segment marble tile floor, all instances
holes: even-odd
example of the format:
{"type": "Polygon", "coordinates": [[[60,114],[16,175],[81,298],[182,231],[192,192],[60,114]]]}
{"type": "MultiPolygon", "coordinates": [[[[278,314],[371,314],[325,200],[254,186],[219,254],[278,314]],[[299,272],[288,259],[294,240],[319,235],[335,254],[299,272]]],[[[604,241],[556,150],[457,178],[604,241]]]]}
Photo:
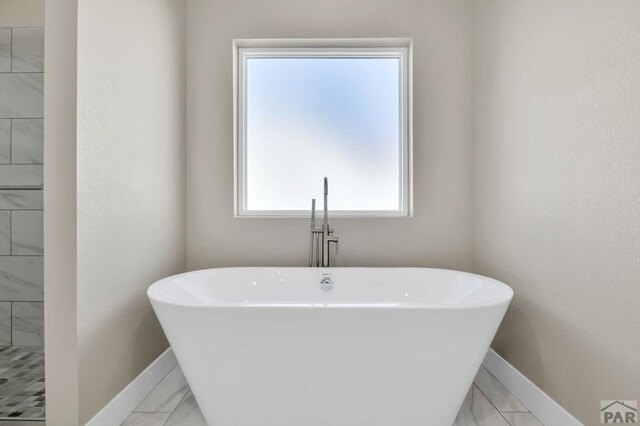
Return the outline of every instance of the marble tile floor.
{"type": "MultiPolygon", "coordinates": [[[[44,352],[43,347],[30,347],[9,346],[0,348],[0,425],[9,420],[43,420],[45,414],[44,389],[44,352]]],[[[25,423],[13,422],[17,426],[21,426],[25,423]]]]}
{"type": "MultiPolygon", "coordinates": [[[[483,367],[481,367],[459,413],[454,426],[538,426],[542,425],[529,410],[483,367]]],[[[151,392],[145,399],[120,426],[206,426],[205,421],[178,365],[151,392]]],[[[429,424],[426,420],[425,426],[429,424]]]]}

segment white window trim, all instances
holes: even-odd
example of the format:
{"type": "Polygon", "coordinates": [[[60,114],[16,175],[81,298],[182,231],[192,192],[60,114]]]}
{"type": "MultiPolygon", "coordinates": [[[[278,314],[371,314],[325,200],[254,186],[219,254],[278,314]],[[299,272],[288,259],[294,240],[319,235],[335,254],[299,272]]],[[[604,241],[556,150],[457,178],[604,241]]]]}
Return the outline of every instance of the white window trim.
{"type": "Polygon", "coordinates": [[[267,210],[247,210],[246,205],[246,121],[243,115],[246,98],[245,88],[246,82],[245,74],[247,58],[256,57],[297,56],[301,57],[318,56],[332,57],[341,56],[385,57],[396,57],[400,59],[401,98],[400,165],[400,192],[401,198],[398,210],[388,211],[362,210],[353,211],[329,210],[331,217],[352,218],[392,218],[413,217],[412,117],[412,40],[408,38],[375,39],[233,39],[233,73],[234,179],[234,218],[284,218],[309,217],[310,210],[289,210],[285,211],[267,210]]]}

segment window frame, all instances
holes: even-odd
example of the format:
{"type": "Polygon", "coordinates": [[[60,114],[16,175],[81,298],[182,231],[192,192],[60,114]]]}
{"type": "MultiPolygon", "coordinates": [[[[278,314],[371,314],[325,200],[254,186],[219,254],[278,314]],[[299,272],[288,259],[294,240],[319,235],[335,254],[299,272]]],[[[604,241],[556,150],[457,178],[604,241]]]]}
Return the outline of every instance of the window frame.
{"type": "Polygon", "coordinates": [[[400,95],[399,186],[400,201],[397,210],[329,210],[331,217],[350,218],[397,218],[413,216],[412,123],[412,40],[409,38],[377,39],[233,39],[233,85],[234,169],[234,218],[308,218],[311,210],[247,210],[246,111],[246,59],[258,57],[390,57],[398,58],[400,67],[399,79],[400,95]]]}

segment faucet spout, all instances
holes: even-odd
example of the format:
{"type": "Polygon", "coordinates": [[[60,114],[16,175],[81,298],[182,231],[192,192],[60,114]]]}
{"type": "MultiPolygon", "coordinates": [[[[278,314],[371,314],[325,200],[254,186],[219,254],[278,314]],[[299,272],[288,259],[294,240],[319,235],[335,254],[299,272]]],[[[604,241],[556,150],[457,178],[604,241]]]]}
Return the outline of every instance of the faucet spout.
{"type": "Polygon", "coordinates": [[[328,226],[328,178],[324,176],[324,219],[323,224],[328,226]]]}
{"type": "Polygon", "coordinates": [[[321,228],[316,228],[315,223],[315,199],[312,199],[311,224],[311,237],[309,259],[309,266],[330,267],[330,244],[335,242],[337,250],[338,236],[333,235],[334,230],[330,227],[328,217],[328,178],[324,176],[324,191],[323,222],[321,228]]]}
{"type": "Polygon", "coordinates": [[[315,249],[317,242],[318,235],[315,231],[316,229],[315,219],[316,209],[316,199],[314,198],[312,199],[311,214],[311,224],[310,228],[311,232],[310,237],[309,263],[310,267],[314,266],[314,260],[316,260],[315,249]]]}

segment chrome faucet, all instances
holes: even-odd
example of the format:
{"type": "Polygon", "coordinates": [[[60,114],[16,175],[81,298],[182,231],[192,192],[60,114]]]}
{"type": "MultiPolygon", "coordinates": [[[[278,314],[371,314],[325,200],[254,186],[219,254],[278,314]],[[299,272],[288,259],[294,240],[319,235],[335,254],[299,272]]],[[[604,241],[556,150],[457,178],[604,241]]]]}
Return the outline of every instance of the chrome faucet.
{"type": "Polygon", "coordinates": [[[311,224],[310,231],[311,235],[310,242],[309,267],[330,267],[330,247],[331,243],[336,243],[336,252],[337,254],[338,240],[338,235],[333,235],[334,229],[329,226],[328,219],[328,180],[326,176],[324,179],[324,214],[322,228],[316,228],[316,200],[312,198],[311,217],[311,224]]]}

